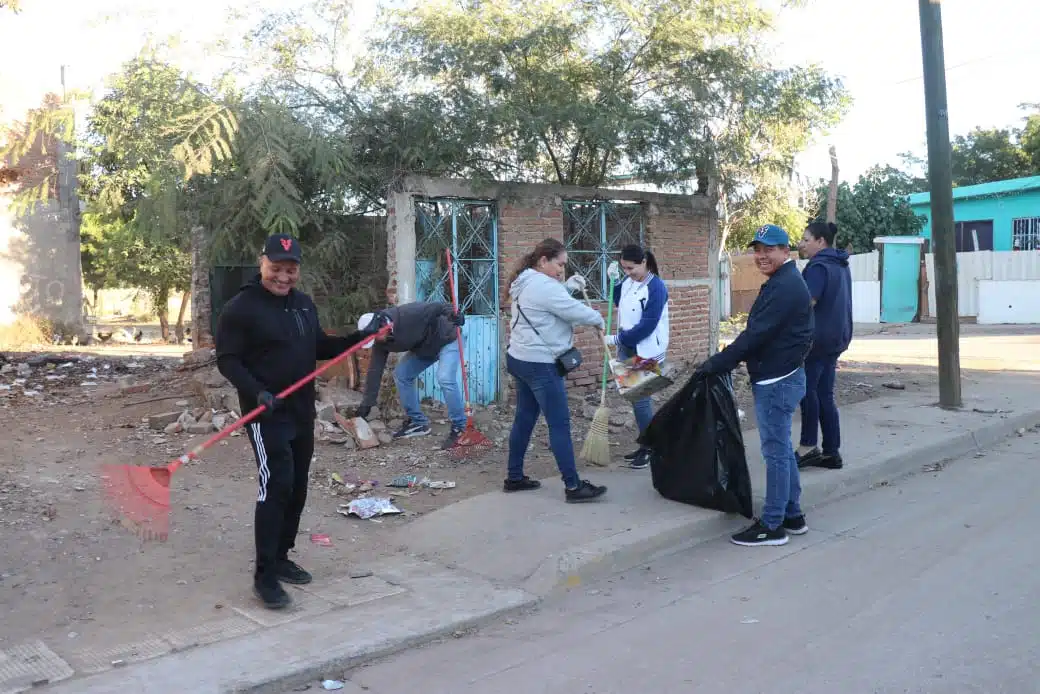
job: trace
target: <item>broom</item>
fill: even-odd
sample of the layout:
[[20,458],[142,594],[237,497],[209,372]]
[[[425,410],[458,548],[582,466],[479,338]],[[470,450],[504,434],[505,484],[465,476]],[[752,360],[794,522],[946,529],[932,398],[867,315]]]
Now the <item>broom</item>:
[[[102,478],[104,491],[109,505],[121,519],[122,524],[143,540],[165,541],[168,537],[170,502],[170,481],[173,473],[189,461],[199,459],[201,453],[258,417],[266,409],[262,404],[183,455],[164,466],[157,467],[107,464],[102,466]],[[316,370],[279,393],[277,397],[283,400],[313,380],[322,373],[344,360],[374,339],[390,333],[393,325],[386,325],[372,336],[348,349]]]
[[[492,447],[492,441],[475,428],[468,386],[468,380],[464,354],[464,346],[460,327],[456,327],[456,335],[458,345],[467,420],[465,429],[448,451],[450,457],[461,458],[478,455],[485,452]],[[453,273],[452,255],[449,248],[445,252],[447,261],[449,286],[454,313],[458,313],[459,309]]]
[[[595,413],[580,454],[581,458],[594,465],[605,467],[609,465],[611,457],[609,445],[609,429],[610,409],[606,404],[607,381],[609,366],[609,350],[604,343],[604,362],[602,375],[600,403]],[[614,283],[612,278],[608,302],[607,335],[610,331],[612,318]],[[587,292],[583,288],[583,294],[586,302],[590,304]]]

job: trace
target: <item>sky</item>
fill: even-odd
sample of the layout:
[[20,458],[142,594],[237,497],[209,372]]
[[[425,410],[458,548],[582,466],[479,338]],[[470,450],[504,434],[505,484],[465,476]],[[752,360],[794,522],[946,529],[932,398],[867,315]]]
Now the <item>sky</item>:
[[[843,123],[798,158],[799,173],[810,178],[830,178],[829,145],[836,147],[843,180],[854,180],[872,164],[900,164],[898,153],[909,151],[924,154],[925,125],[918,4],[912,0],[811,0],[806,8],[782,11],[771,48],[781,64],[819,63],[829,72],[842,77],[855,102]],[[101,90],[105,78],[140,50],[147,37],[183,36],[174,58],[183,67],[198,75],[213,71],[225,56],[205,52],[221,34],[243,35],[261,13],[300,6],[305,0],[24,0],[21,15],[0,14],[0,43],[11,58],[0,74],[0,120],[13,119],[39,103],[45,91],[61,91],[61,66],[65,64],[67,88]],[[1040,73],[1040,46],[1034,38],[1040,22],[1040,3],[1016,0],[943,0],[943,19],[951,133],[965,133],[974,127],[1005,127],[1021,123],[1020,102],[1040,102],[1035,76]],[[359,23],[371,22],[373,2],[357,2]],[[237,22],[229,21],[228,10],[254,13]]]

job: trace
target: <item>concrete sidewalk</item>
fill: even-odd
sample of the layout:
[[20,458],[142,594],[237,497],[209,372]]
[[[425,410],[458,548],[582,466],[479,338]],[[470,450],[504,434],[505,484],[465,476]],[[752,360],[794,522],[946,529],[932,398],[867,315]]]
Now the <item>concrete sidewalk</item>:
[[[509,495],[498,492],[467,499],[404,526],[396,543],[408,552],[371,568],[373,576],[325,580],[293,593],[298,607],[282,615],[263,612],[243,596],[226,624],[201,625],[189,633],[165,634],[133,650],[90,654],[78,659],[63,659],[41,643],[33,645],[16,661],[0,653],[0,693],[24,691],[48,676],[53,684],[41,691],[73,694],[139,692],[211,694],[230,691],[281,692],[283,683],[324,677],[368,659],[458,631],[537,602],[541,598],[612,573],[635,567],[659,555],[709,540],[739,528],[746,520],[668,501],[653,491],[648,471],[592,469],[586,476],[611,488],[601,503],[574,506],[563,503],[562,482],[548,479],[540,491]],[[900,393],[846,407],[842,412],[846,468],[840,471],[808,470],[803,475],[804,500],[812,523],[812,507],[986,447],[1040,423],[1039,377],[1034,374],[1007,374],[965,381],[965,409],[953,413],[934,407],[937,395]],[[763,489],[765,475],[754,431],[745,434],[755,494]],[[5,673],[19,674],[18,687],[5,689]],[[126,661],[126,666],[112,669],[112,661]]]

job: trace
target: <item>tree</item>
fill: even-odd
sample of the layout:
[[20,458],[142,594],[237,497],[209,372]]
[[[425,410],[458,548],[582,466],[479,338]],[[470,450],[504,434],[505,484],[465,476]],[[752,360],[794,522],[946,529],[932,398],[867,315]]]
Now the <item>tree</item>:
[[1019,130],[1010,128],[998,129],[976,128],[964,136],[956,136],[952,142],[953,158],[953,181],[955,186],[964,186],[1028,176],[1033,174],[1036,170],[1032,164],[1029,156],[1018,144]]
[[684,186],[733,164],[737,144],[745,156],[742,171],[778,158],[791,162],[790,146],[807,141],[821,105],[829,117],[841,86],[816,68],[776,70],[760,57],[757,47],[771,29],[772,15],[749,0],[719,0],[697,3],[668,0],[537,0],[522,4],[477,0],[469,3],[427,2],[391,14],[388,38],[377,45],[367,76],[442,102],[443,108],[468,126],[450,135],[461,136],[458,149],[468,149],[491,170],[511,172],[510,178],[597,187],[614,175],[633,172],[643,181]]
[[[843,182],[838,188],[837,211],[837,224],[839,232],[835,245],[841,248],[851,247],[854,253],[874,251],[873,239],[878,236],[918,235],[923,227],[925,219],[915,214],[908,204],[907,195],[914,192],[915,182],[911,176],[890,166],[875,166],[863,174],[853,186]],[[825,199],[828,186],[822,184],[819,189],[820,199]],[[816,212],[815,218],[824,222],[825,210],[821,209]]]
[[[203,89],[172,67],[145,55],[125,64],[123,70],[111,80],[108,92],[95,106],[87,124],[82,191],[91,217],[82,260],[90,278],[116,286],[138,286],[148,291],[159,318],[163,340],[169,338],[168,304],[172,291],[186,292],[190,283],[190,227],[196,215],[193,208],[204,195],[205,180],[185,184],[182,168],[172,153],[178,142],[178,129],[212,107],[212,101]],[[183,309],[188,297],[184,293],[176,330],[178,342],[184,338]],[[105,256],[98,256],[98,246],[105,246]]]
[[21,8],[20,5],[21,0],[0,0],[0,9],[9,9],[15,13],[19,13]]

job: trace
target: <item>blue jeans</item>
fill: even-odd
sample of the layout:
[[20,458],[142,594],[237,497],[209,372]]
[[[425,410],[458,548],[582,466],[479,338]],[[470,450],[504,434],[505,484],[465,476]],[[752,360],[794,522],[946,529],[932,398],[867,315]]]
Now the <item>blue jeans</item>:
[[801,424],[800,445],[816,447],[818,428],[822,430],[822,445],[824,454],[833,455],[838,453],[840,446],[840,430],[839,413],[834,397],[837,355],[807,359],[805,364],[806,382],[806,393],[801,402]]
[[767,469],[766,496],[760,520],[769,528],[774,529],[781,525],[785,517],[793,518],[803,514],[799,504],[801,492],[799,471],[791,439],[792,418],[796,408],[805,394],[806,376],[804,368],[799,368],[796,372],[781,381],[767,385],[753,384],[752,388],[762,454]]
[[[650,397],[647,397],[633,402],[633,410],[639,432],[642,434],[649,425],[653,417],[652,401]],[[618,358],[623,361],[632,358],[636,353],[624,346],[618,344]]]
[[517,393],[516,413],[509,439],[508,470],[508,480],[519,480],[523,478],[524,459],[534,427],[540,414],[544,414],[549,430],[550,445],[563,481],[569,490],[575,488],[580,484],[571,435],[569,408],[564,379],[558,372],[555,364],[550,364],[522,361],[507,355],[507,367],[509,374],[513,376]]
[[449,418],[456,429],[464,429],[467,421],[460,381],[460,361],[457,343],[453,341],[442,348],[437,358],[421,358],[410,352],[400,362],[394,370],[394,378],[398,391],[400,402],[411,422],[422,425],[429,425],[430,420],[421,410],[416,380],[430,366],[437,362],[436,377],[441,388],[448,410]]

